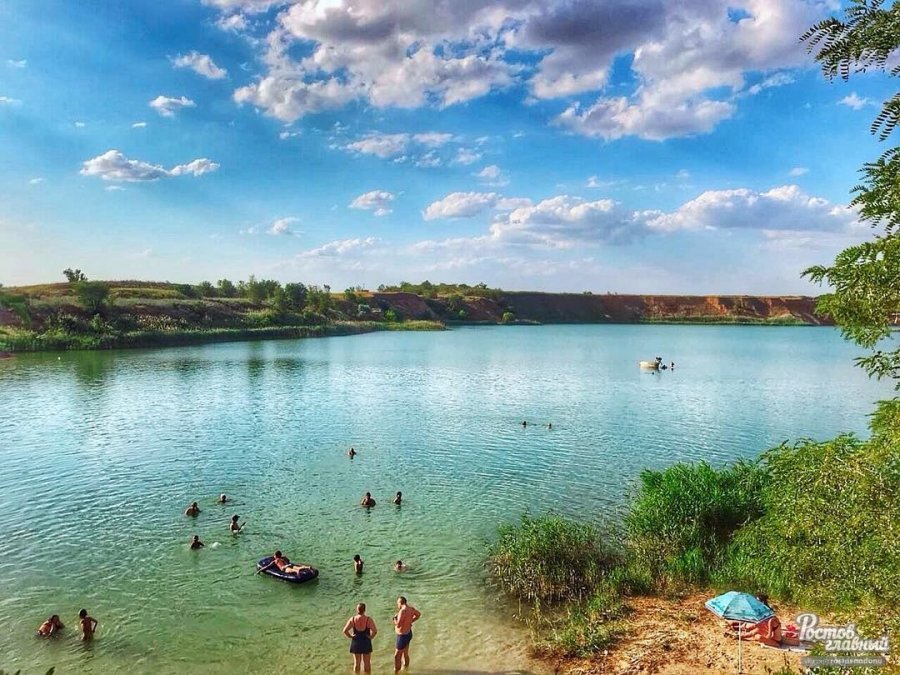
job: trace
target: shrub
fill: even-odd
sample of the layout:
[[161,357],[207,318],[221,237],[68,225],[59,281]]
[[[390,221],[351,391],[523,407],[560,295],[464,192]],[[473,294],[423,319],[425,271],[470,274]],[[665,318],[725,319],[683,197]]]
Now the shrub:
[[662,471],[644,471],[641,475],[641,486],[625,518],[626,544],[631,567],[637,578],[651,579],[661,588],[708,581],[710,572],[718,564],[733,533],[742,525],[762,515],[762,488],[765,478],[764,472],[755,464],[740,462],[718,471],[704,462],[695,465],[677,464]]
[[498,528],[498,540],[490,549],[488,560],[488,572],[503,591],[520,599],[537,605],[565,600],[585,598],[591,594],[601,579],[604,569],[611,561],[611,556],[604,550],[597,532],[592,526],[567,520],[553,514],[535,518],[523,516],[519,525],[505,524]]
[[102,282],[96,281],[79,281],[74,284],[75,291],[78,298],[83,307],[89,312],[94,313],[101,311],[105,305],[110,293],[110,289],[108,285]]
[[504,324],[508,324],[515,321],[515,316],[511,311],[507,311],[502,314],[501,321]]

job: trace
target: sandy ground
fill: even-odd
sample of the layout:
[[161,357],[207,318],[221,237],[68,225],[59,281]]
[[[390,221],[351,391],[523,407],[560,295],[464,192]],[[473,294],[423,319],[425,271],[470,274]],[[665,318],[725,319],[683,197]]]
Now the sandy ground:
[[[738,649],[737,640],[724,636],[724,622],[705,609],[704,602],[710,594],[696,594],[680,599],[639,597],[631,599],[629,603],[634,611],[627,620],[628,632],[624,639],[607,653],[588,661],[572,662],[557,665],[556,672],[577,675],[597,674],[612,675],[692,675],[698,673],[738,673]],[[742,674],[776,673],[787,667],[794,673],[801,673],[800,660],[803,654],[764,647],[758,644],[744,642],[742,649]],[[776,611],[785,625],[799,612],[793,607],[777,606]]]

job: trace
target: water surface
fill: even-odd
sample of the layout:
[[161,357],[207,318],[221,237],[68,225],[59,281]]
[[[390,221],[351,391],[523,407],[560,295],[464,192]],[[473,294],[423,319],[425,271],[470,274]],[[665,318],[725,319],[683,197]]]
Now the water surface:
[[[36,672],[55,664],[60,672],[343,672],[349,663],[348,644],[339,632],[358,600],[366,601],[383,634],[376,639],[375,672],[390,672],[392,603],[401,592],[424,613],[411,649],[417,672],[438,669],[496,670],[525,667],[521,634],[483,586],[484,551],[498,522],[549,509],[603,523],[614,522],[640,469],[703,459],[718,464],[800,437],[826,438],[845,430],[864,434],[873,402],[891,392],[851,365],[858,352],[832,329],[723,326],[547,326],[460,329],[441,333],[385,333],[330,339],[226,344],[164,350],[24,355],[0,364],[0,668]],[[321,568],[320,580],[297,588],[254,574],[254,562],[276,548]],[[82,605],[101,621],[97,642],[86,646],[74,640],[75,613]],[[53,611],[71,626],[59,640],[36,641],[32,631]],[[675,372],[641,373],[635,363],[659,355],[676,362]],[[232,538],[226,528],[233,512],[248,522],[244,534]],[[379,505],[369,512],[356,505],[364,491],[371,491]],[[359,552],[367,563],[363,577],[353,575],[351,558]],[[203,511],[195,521],[180,514],[195,499]],[[195,532],[208,546],[198,553],[186,548]],[[404,575],[390,571],[397,557],[411,565]],[[234,497],[233,507],[213,503],[221,491]],[[401,509],[388,503],[398,489],[406,496]],[[344,454],[352,444],[360,454],[352,461]]]

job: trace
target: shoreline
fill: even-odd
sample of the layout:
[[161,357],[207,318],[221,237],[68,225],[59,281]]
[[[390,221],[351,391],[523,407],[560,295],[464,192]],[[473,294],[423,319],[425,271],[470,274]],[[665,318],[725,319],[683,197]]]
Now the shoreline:
[[233,342],[246,342],[351,336],[387,331],[440,331],[463,327],[493,327],[552,326],[556,325],[583,326],[638,325],[769,327],[812,328],[833,328],[833,326],[786,320],[755,320],[709,317],[696,320],[680,318],[630,321],[560,322],[517,321],[506,323],[487,321],[443,321],[417,320],[393,323],[363,321],[359,322],[343,321],[317,326],[283,326],[256,328],[225,328],[210,330],[189,330],[173,332],[155,331],[132,332],[112,339],[108,336],[97,336],[95,346],[80,345],[74,336],[67,338],[46,338],[40,335],[30,339],[0,336],[0,360],[13,358],[16,354],[166,348]]

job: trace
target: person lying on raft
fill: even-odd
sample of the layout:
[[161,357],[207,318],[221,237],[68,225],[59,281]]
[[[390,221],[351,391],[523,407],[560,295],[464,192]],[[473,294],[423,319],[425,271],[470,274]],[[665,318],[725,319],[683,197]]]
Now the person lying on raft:
[[54,614],[41,624],[37,631],[37,635],[40,637],[51,637],[64,627],[59,616],[59,615]]
[[313,569],[308,565],[297,565],[293,564],[284,556],[280,550],[276,550],[274,554],[271,562],[258,570],[257,574],[274,566],[280,571],[285,574],[293,574],[299,577],[302,573]]
[[361,506],[368,508],[374,507],[376,504],[376,502],[369,492],[366,492],[360,503]]

